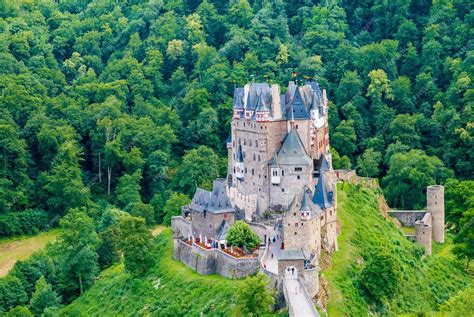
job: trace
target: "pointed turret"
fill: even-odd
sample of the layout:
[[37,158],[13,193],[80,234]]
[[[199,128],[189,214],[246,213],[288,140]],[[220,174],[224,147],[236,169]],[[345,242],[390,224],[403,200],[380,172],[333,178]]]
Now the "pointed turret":
[[327,183],[325,181],[324,173],[322,172],[319,177],[317,185],[316,184],[315,189],[312,201],[314,204],[319,206],[323,209],[328,208],[333,206],[333,192],[329,191]]
[[258,96],[257,101],[255,112],[256,121],[259,122],[264,122],[268,121],[270,111],[266,103],[265,96],[261,89],[260,92]]
[[239,119],[243,116],[244,110],[244,89],[242,88],[235,88],[234,92],[233,105],[233,111],[234,115],[233,118],[235,119]]

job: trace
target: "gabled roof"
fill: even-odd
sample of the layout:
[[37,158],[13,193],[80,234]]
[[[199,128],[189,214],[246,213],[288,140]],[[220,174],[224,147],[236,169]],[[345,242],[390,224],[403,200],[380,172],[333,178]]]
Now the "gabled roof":
[[312,201],[314,204],[319,206],[324,209],[324,208],[328,208],[333,206],[333,193],[329,188],[328,184],[327,184],[324,176],[324,172],[321,172],[318,181],[317,186],[316,184],[315,189]]
[[287,135],[281,147],[276,156],[268,163],[271,165],[281,164],[284,165],[308,165],[312,162],[311,158],[307,153],[298,133],[295,129],[292,129]]
[[224,180],[219,179],[213,182],[213,188],[212,192],[210,192],[201,188],[197,188],[196,192],[191,202],[190,207],[193,210],[201,212],[208,212],[218,214],[216,213],[234,212],[234,208],[232,206],[225,187]]
[[256,107],[256,111],[261,112],[269,112],[269,108],[266,103],[267,103],[266,97],[268,97],[262,93],[264,92],[262,92],[258,95]]

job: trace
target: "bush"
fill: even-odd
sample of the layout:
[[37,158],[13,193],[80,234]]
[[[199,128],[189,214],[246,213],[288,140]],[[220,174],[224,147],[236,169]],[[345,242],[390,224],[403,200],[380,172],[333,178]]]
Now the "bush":
[[4,214],[0,214],[0,237],[8,237],[16,235],[25,235],[23,234],[32,235],[37,233],[40,231],[48,230],[52,223],[48,214],[46,211],[38,209],[28,209],[23,211],[17,212],[9,212]]
[[393,295],[397,293],[399,282],[401,278],[401,268],[398,259],[391,253],[385,250],[382,250],[373,254],[371,259],[362,271],[361,280],[362,285],[375,300],[382,302],[387,299],[390,299]]
[[167,225],[171,225],[171,219],[173,216],[177,216],[181,214],[181,207],[190,203],[191,202],[188,196],[184,194],[176,192],[173,192],[168,199],[164,208],[164,213],[163,224]]

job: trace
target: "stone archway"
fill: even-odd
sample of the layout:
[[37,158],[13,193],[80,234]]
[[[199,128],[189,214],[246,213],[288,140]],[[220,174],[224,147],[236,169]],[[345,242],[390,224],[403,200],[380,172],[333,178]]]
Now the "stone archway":
[[296,267],[294,266],[287,266],[285,269],[285,278],[288,279],[297,279],[298,277],[298,271]]

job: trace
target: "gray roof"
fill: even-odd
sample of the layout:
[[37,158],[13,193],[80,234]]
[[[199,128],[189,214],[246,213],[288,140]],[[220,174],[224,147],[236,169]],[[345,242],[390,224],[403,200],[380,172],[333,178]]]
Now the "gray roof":
[[312,192],[309,188],[305,187],[304,187],[295,195],[288,209],[289,212],[293,212],[293,207],[295,203],[299,202],[300,206],[299,211],[302,212],[309,212],[309,218],[307,219],[313,219],[313,218],[318,216],[322,211],[321,207],[320,206],[315,204],[312,200],[313,193]]
[[311,157],[307,153],[298,133],[294,128],[287,135],[282,146],[275,157],[268,163],[271,165],[279,165],[277,164],[286,165],[310,165],[312,161]]
[[300,249],[284,249],[286,250],[281,250],[280,254],[278,256],[278,260],[303,260],[306,258],[305,257],[302,250]]
[[242,109],[244,108],[244,104],[243,100],[244,96],[244,88],[235,88],[234,91],[233,104],[233,108],[236,109]]
[[255,110],[257,107],[257,102],[260,95],[264,100],[264,101],[270,104],[271,104],[271,88],[269,84],[267,83],[252,83],[250,86],[248,94],[247,99],[246,109],[251,110]]
[[316,184],[315,189],[312,201],[314,204],[319,206],[322,208],[328,208],[332,206],[333,206],[333,193],[329,187],[326,180],[324,176],[323,170],[320,174],[317,185]]
[[216,239],[219,240],[225,240],[226,238],[227,233],[230,227],[229,223],[225,220],[224,219],[219,227],[218,232],[216,236]]
[[190,207],[192,210],[200,212],[208,212],[216,214],[221,213],[230,212],[234,212],[234,209],[228,196],[224,180],[219,179],[213,182],[213,188],[212,192],[210,192],[201,188],[197,188],[196,192],[191,202]]

